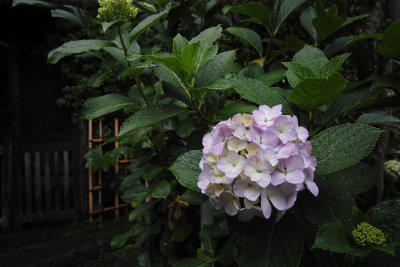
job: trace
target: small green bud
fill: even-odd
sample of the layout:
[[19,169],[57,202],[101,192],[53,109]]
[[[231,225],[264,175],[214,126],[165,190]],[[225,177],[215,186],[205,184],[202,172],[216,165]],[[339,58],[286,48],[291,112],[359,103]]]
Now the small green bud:
[[97,18],[104,21],[110,21],[118,19],[130,19],[135,18],[138,12],[138,8],[132,5],[132,0],[98,0],[100,7],[98,10],[98,14]]
[[362,247],[371,246],[378,246],[384,244],[386,241],[384,234],[381,230],[375,227],[368,223],[364,222],[363,222],[359,224],[358,224],[356,228],[352,231],[352,235],[354,240],[358,245]]
[[396,160],[389,160],[384,163],[384,166],[385,172],[393,176],[400,176],[400,161]]

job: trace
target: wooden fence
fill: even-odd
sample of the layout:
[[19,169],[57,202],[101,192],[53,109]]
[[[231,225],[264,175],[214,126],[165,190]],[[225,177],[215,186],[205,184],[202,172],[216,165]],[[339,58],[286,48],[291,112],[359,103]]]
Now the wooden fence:
[[3,146],[1,158],[1,174],[0,225],[3,230],[8,231],[21,228],[22,224],[53,220],[75,219],[77,215],[77,193],[74,176],[74,167],[73,146],[71,143],[65,144],[15,144],[9,139],[3,142]]

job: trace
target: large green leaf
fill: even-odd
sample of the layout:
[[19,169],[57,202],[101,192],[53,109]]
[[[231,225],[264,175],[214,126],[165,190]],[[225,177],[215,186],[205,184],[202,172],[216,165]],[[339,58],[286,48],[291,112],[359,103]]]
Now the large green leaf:
[[288,100],[294,103],[301,108],[307,111],[313,111],[321,105],[329,103],[333,101],[340,95],[341,95],[347,83],[347,82],[340,73],[335,73],[328,78],[311,78],[300,81],[291,94],[289,95]]
[[159,64],[157,68],[155,68],[154,72],[156,75],[160,80],[170,84],[182,92],[187,94],[189,90],[187,85],[186,84],[179,76],[179,75],[172,70],[165,66],[161,64]]
[[146,203],[143,204],[135,208],[129,215],[129,221],[133,221],[143,216],[147,213],[151,211],[152,207],[157,203],[158,203],[158,200],[153,200],[153,201]]
[[189,43],[193,43],[200,42],[203,44],[207,44],[210,45],[214,43],[220,36],[222,32],[222,27],[220,26],[216,26],[214,27],[213,27],[206,29],[199,34],[193,38],[191,39]]
[[328,77],[333,73],[339,71],[344,62],[350,57],[351,53],[346,53],[341,55],[340,55],[333,58],[327,62],[321,67],[317,73],[317,77]]
[[137,25],[133,28],[129,34],[129,41],[132,42],[135,40],[149,28],[159,20],[170,11],[168,9],[161,12],[147,17],[143,20]]
[[284,217],[273,226],[273,222],[263,219],[254,219],[250,222],[238,224],[234,230],[235,241],[238,253],[238,262],[240,266],[253,267],[289,267],[298,266],[300,262],[303,249],[303,234],[297,223],[296,219],[288,214],[285,214]]
[[197,185],[198,179],[199,174],[200,176],[201,170],[199,166],[200,159],[201,161],[202,154],[201,150],[193,150],[180,155],[176,160],[170,168],[171,172],[173,173],[180,184],[192,190],[196,191],[200,191]]
[[82,116],[86,119],[91,120],[89,119],[94,119],[99,117],[116,111],[133,105],[132,101],[128,97],[115,93],[111,93],[113,94],[108,94],[103,96],[95,97],[90,98],[86,100],[83,106]]
[[298,202],[308,219],[316,226],[321,226],[329,222],[336,222],[346,226],[351,218],[354,206],[354,201],[350,194],[345,189],[340,186],[332,179],[326,181],[321,179],[316,179],[317,184],[319,189],[319,193],[317,198],[309,193],[303,193],[299,195],[299,200]]
[[190,204],[196,205],[200,205],[205,202],[208,198],[207,196],[199,192],[191,190],[192,189],[187,189],[184,194],[181,195],[180,200],[187,202]]
[[318,71],[328,60],[325,55],[323,51],[317,48],[309,46],[305,46],[295,54],[292,60],[292,62],[294,62],[307,67],[313,71],[315,73],[319,72]]
[[170,192],[171,188],[171,187],[168,181],[164,180],[162,180],[153,188],[151,192],[151,196],[155,198],[167,198]]
[[332,173],[343,169],[352,166],[367,155],[373,149],[378,138],[381,133],[381,130],[364,124],[346,124],[329,128],[318,134],[311,140],[313,147],[312,153],[317,157],[317,165],[316,174],[320,175]]
[[51,10],[51,13],[52,17],[56,18],[60,18],[68,20],[70,23],[83,27],[85,26],[83,19],[78,15],[76,13],[75,15],[73,11],[69,10],[55,9],[57,10]]
[[195,82],[196,87],[205,87],[218,78],[229,71],[232,65],[235,58],[235,51],[226,51],[215,56],[202,67],[199,71],[196,78],[196,84]]
[[269,6],[266,5],[261,3],[254,2],[250,2],[242,5],[232,6],[234,7],[225,8],[224,11],[225,14],[229,12],[235,12],[243,14],[248,16],[252,18],[253,21],[259,24],[264,26],[265,28],[269,28],[270,20],[270,10]]
[[47,1],[33,0],[13,0],[12,3],[12,7],[23,5],[30,5],[34,6],[50,8],[54,9],[58,8],[57,9],[63,8],[61,9],[66,9],[71,10],[61,5],[55,4]]
[[106,40],[92,39],[88,39],[90,40],[84,40],[72,41],[65,43],[61,46],[50,51],[48,55],[48,62],[54,64],[58,62],[61,59],[67,56],[75,54],[79,54],[85,52],[93,51],[97,51],[108,45],[110,45],[110,42]]
[[287,73],[287,71],[282,69],[275,69],[277,70],[273,70],[266,73],[257,78],[257,79],[261,81],[267,86],[271,86],[281,81],[286,77]]
[[196,63],[194,59],[198,53],[199,49],[199,44],[197,43],[194,43],[187,45],[181,52],[179,59],[181,67],[184,69],[185,75],[186,80],[190,80],[191,77],[194,72],[195,63]]
[[350,233],[346,228],[339,224],[334,222],[326,224],[319,228],[315,242],[311,249],[319,248],[330,251],[335,252],[343,253],[355,256],[365,256],[369,251],[368,249],[364,249],[356,246]]
[[160,106],[147,107],[137,112],[128,118],[121,126],[119,135],[121,136],[131,132],[132,131],[138,129],[142,127],[153,125],[155,124],[176,116],[187,111],[184,108],[172,105],[162,105]]
[[314,9],[312,6],[309,6],[309,7],[303,10],[300,16],[300,22],[302,25],[313,39],[316,40],[316,32],[314,27],[312,23],[312,21],[316,16]]
[[235,81],[234,88],[236,92],[244,98],[255,103],[259,105],[263,105],[274,106],[282,103],[282,109],[283,113],[288,114],[292,114],[292,110],[290,109],[289,105],[285,99],[282,94],[282,89],[277,87],[268,87],[258,80],[244,77],[240,76]]
[[226,29],[226,31],[250,44],[257,52],[261,59],[263,52],[263,51],[261,39],[259,35],[254,31],[250,29],[242,27],[230,27]]
[[396,60],[400,61],[400,49],[399,45],[400,41],[400,20],[397,20],[397,21],[393,23],[385,30],[383,38],[379,46],[379,50],[380,54],[387,58]]
[[364,193],[375,185],[379,176],[377,170],[373,168],[368,164],[361,162],[353,166],[329,175],[329,178],[336,182],[348,192],[353,195]]

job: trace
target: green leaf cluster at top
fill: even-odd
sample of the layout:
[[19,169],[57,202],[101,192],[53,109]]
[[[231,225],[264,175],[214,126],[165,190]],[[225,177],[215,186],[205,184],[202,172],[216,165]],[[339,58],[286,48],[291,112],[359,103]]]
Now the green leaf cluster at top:
[[330,60],[328,60],[323,51],[317,48],[309,46],[306,46],[295,54],[291,62],[283,62],[282,64],[288,68],[287,75],[288,82],[294,89],[287,99],[306,111],[313,112],[322,105],[330,103],[341,95],[348,81],[338,72],[344,62],[350,55],[349,53],[340,55]]
[[213,43],[220,37],[222,30],[221,26],[217,26],[212,28],[207,29],[189,41],[184,37],[179,34],[174,38],[172,53],[164,53],[145,56],[146,59],[158,64],[158,68],[155,69],[155,73],[159,79],[167,83],[175,89],[177,93],[183,95],[186,101],[193,101],[193,92],[199,92],[202,97],[207,90],[213,89],[218,90],[223,90],[230,87],[230,82],[224,83],[219,79],[224,79],[224,75],[229,71],[233,63],[235,56],[235,51],[228,51],[218,54],[218,45]]

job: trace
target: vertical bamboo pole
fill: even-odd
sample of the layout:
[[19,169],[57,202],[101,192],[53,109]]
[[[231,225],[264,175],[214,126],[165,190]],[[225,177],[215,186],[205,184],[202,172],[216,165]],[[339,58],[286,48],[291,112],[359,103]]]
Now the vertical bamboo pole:
[[[93,182],[92,171],[92,167],[89,167],[88,174],[88,178],[89,204],[89,221],[92,221],[93,219]],[[92,124],[92,120],[89,120],[88,123],[88,144],[89,148],[92,148],[92,139],[93,133]]]
[[[102,195],[102,172],[103,171],[99,170],[98,181],[98,187],[99,185],[98,194],[98,204],[99,210],[100,220],[102,220],[102,213],[101,211],[103,210]],[[102,120],[99,120],[98,128],[99,130],[99,138],[101,141],[103,136],[102,129],[103,129],[102,124]],[[100,141],[99,146],[101,148],[102,148],[102,144]]]

